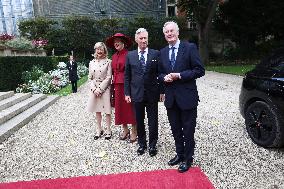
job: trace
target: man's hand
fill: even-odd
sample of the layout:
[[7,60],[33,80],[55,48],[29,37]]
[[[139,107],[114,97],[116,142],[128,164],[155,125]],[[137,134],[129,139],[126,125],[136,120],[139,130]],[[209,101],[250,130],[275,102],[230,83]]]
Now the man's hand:
[[160,102],[163,102],[165,99],[165,94],[160,94]]
[[174,80],[180,79],[180,73],[170,73],[170,75],[173,81]]
[[165,76],[164,79],[165,82],[172,82],[173,80],[170,74],[169,74]]
[[127,103],[131,103],[131,97],[129,96],[125,96],[125,100]]

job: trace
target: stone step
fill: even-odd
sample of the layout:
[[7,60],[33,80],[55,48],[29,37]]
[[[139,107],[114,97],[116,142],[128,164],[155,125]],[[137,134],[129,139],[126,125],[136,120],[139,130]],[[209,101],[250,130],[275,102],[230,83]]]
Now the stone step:
[[48,96],[44,94],[34,94],[34,95],[27,99],[12,106],[4,110],[0,111],[0,125],[5,122],[7,121],[18,114],[24,111],[32,106],[36,104]]
[[37,115],[41,112],[43,111],[59,99],[59,96],[47,96],[45,99],[36,104],[25,111],[17,115],[1,125],[0,123],[0,143],[1,143],[14,133],[14,132],[18,130],[26,124],[31,120]]
[[0,100],[2,100],[10,97],[14,95],[14,91],[8,91],[6,92],[0,92]]
[[31,93],[16,93],[16,94],[8,98],[4,99],[0,101],[0,111],[1,111],[10,107],[28,98],[32,96]]

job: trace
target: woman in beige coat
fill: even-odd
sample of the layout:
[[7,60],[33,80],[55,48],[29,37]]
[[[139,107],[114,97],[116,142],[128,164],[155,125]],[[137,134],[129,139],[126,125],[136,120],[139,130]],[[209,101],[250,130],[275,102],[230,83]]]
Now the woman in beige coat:
[[95,51],[94,58],[89,64],[89,75],[88,75],[90,82],[90,94],[88,102],[88,108],[87,108],[89,112],[96,112],[96,116],[97,124],[96,133],[94,137],[95,140],[99,139],[103,135],[104,131],[102,127],[102,113],[106,113],[106,124],[105,139],[108,140],[110,139],[112,135],[110,125],[111,127],[111,117],[110,90],[111,78],[112,74],[111,67],[111,60],[107,58],[108,50],[103,42],[99,42],[95,44],[94,49]]

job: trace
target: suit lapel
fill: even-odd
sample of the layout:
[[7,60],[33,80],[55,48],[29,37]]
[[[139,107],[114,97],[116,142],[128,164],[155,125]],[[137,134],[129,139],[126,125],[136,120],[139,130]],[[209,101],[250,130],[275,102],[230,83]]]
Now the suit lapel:
[[138,54],[138,50],[135,50],[133,57],[134,55],[134,60],[133,58],[135,65],[136,63],[139,69],[139,73],[140,71],[143,72],[142,70],[142,66],[140,61],[139,58]]
[[75,64],[73,60],[71,68],[73,71],[74,67],[74,63]]
[[185,46],[183,42],[182,43],[181,41],[179,46],[177,55],[174,67],[174,70],[176,70],[176,67],[177,69],[179,63],[180,63],[182,58],[185,51]]
[[164,51],[164,55],[160,56],[163,58],[163,62],[164,62],[167,69],[168,74],[169,73],[172,72],[172,71],[169,59],[169,47],[167,46],[165,47],[163,53]]
[[135,62],[140,63],[139,61],[138,50],[135,50],[134,54],[134,58]]
[[153,53],[151,49],[148,49],[148,52],[146,64],[146,71],[148,71],[151,66],[152,56],[153,58]]

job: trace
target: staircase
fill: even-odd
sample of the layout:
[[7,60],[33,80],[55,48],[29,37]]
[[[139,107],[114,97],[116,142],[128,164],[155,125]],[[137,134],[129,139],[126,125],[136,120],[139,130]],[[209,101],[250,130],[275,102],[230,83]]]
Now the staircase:
[[29,93],[17,93],[15,94],[12,90],[7,92],[0,92],[0,143],[1,143],[16,131],[26,124],[37,115],[55,102],[60,96],[48,96],[44,94],[35,94],[33,95]]

